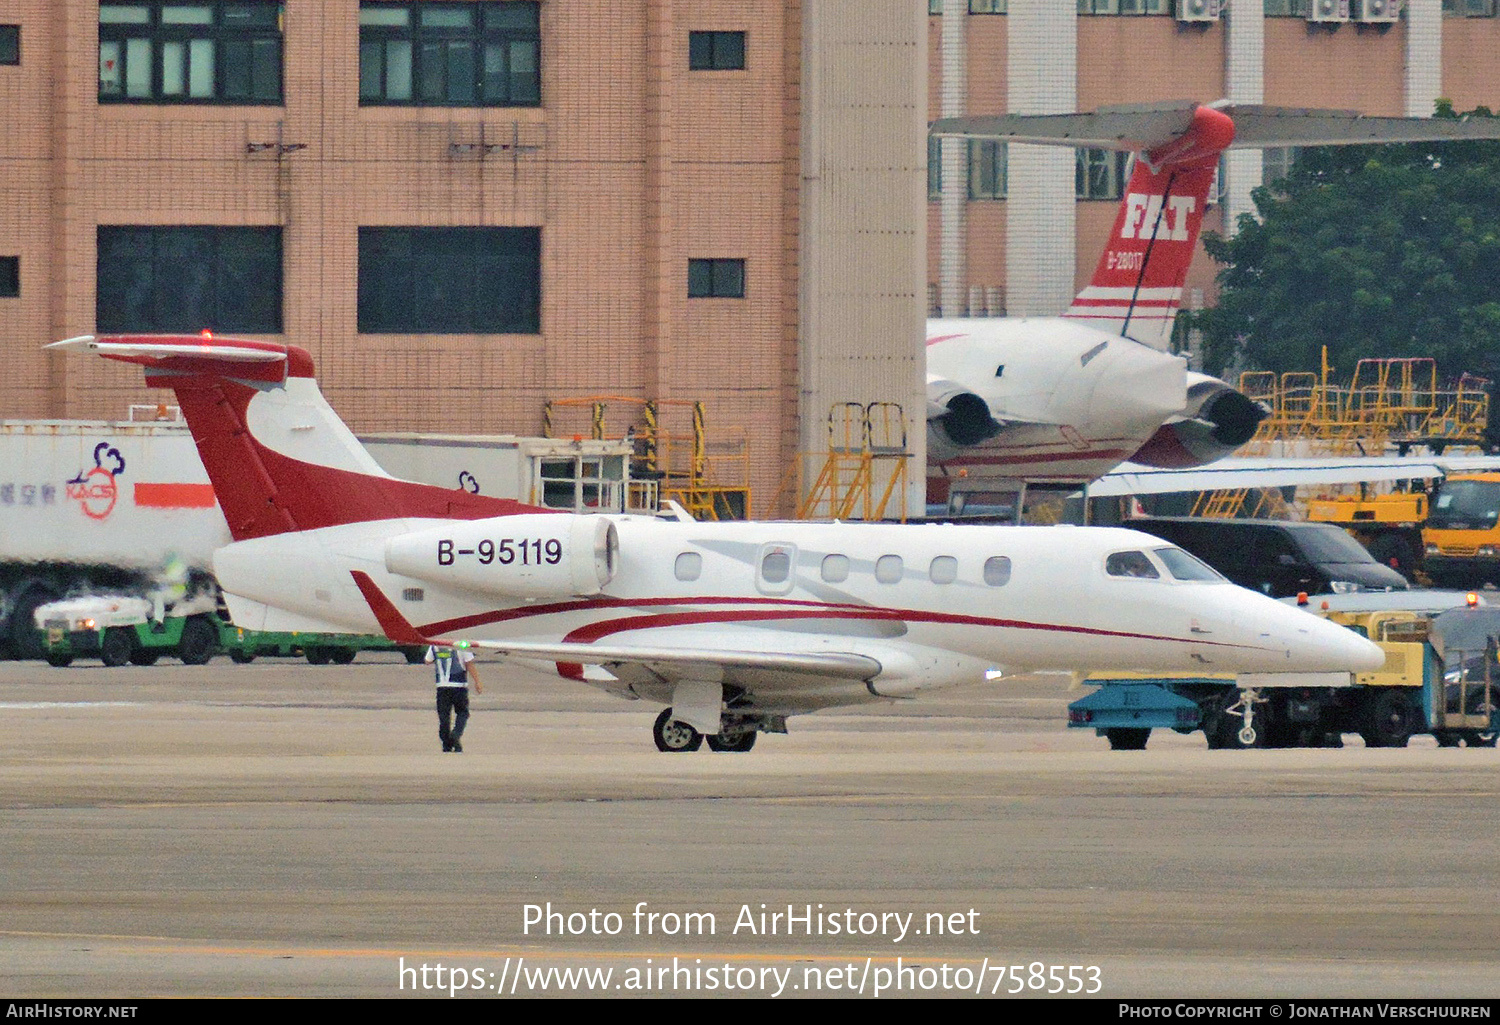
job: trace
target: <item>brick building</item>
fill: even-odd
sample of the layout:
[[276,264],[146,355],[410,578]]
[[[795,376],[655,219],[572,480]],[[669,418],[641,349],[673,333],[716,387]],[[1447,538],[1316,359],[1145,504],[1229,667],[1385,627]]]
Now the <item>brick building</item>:
[[[544,399],[597,394],[706,401],[711,424],[746,429],[758,515],[774,513],[769,497],[797,452],[819,449],[833,403],[897,401],[917,420],[923,407],[923,313],[1058,313],[1090,270],[1113,215],[1122,167],[1108,157],[1039,148],[947,147],[927,158],[922,126],[937,114],[1067,110],[1183,98],[1427,113],[1436,97],[1500,108],[1500,23],[1491,0],[1410,0],[1392,23],[1309,22],[1307,6],[1343,0],[1240,0],[1218,19],[1187,22],[1170,0],[642,0],[604,5],[561,0],[0,0],[0,349],[11,371],[0,385],[0,416],[115,417],[147,395],[133,370],[43,354],[46,341],[96,331],[220,331],[287,340],[312,350],[329,397],[355,428],[537,433]],[[1231,154],[1210,229],[1247,204],[1263,158]],[[1210,290],[1214,267],[1200,257],[1189,285]]]
[[[40,351],[48,340],[99,331],[216,331],[291,341],[312,350],[331,401],[355,428],[537,433],[544,400],[594,394],[705,400],[712,426],[743,425],[752,455],[752,481],[762,513],[800,439],[798,405],[829,406],[813,380],[911,404],[920,401],[923,102],[910,85],[920,79],[925,13],[906,0],[816,0],[806,6],[781,0],[644,0],[614,4],[513,0],[0,0],[0,288],[0,347],[11,370],[0,389],[4,417],[116,417],[147,396],[134,369],[68,360]],[[875,345],[858,341],[848,307],[895,329]],[[899,156],[865,166],[872,134]],[[816,153],[818,187],[803,188],[804,153]],[[836,285],[804,299],[802,286],[820,276]],[[803,95],[815,96],[820,116],[803,116]],[[622,432],[631,413],[621,404],[611,428]],[[854,94],[848,64],[858,64],[865,80]],[[801,223],[829,225],[814,238],[800,232]]]

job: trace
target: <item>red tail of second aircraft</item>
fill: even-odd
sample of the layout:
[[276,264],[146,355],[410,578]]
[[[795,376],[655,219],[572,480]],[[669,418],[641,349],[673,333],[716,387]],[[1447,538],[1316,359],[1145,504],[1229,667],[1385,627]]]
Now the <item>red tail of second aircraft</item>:
[[1228,116],[1213,107],[1199,106],[1187,131],[1170,142],[1139,154],[1111,234],[1089,285],[1082,290],[1064,315],[1163,348],[1181,301],[1184,279],[1193,256],[1220,156],[1234,138],[1234,125]]
[[475,519],[543,510],[513,501],[395,479],[378,466],[326,401],[318,387],[310,354],[298,347],[258,341],[214,337],[206,333],[202,336],[108,336],[76,338],[50,347],[83,350],[144,366],[149,386],[173,389],[235,541],[292,531],[395,518]]

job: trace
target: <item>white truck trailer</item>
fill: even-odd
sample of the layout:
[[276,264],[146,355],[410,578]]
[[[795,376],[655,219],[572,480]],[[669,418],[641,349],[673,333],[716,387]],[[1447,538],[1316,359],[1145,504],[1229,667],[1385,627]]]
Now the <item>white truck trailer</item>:
[[[186,583],[188,595],[218,592],[210,570],[212,553],[231,539],[186,424],[173,419],[138,421],[0,421],[0,657],[42,658],[44,643],[33,622],[36,607],[62,598],[96,594],[145,595],[166,576]],[[630,442],[518,438],[514,436],[454,436],[387,434],[365,438],[373,456],[395,476],[580,512],[655,510],[655,482],[632,480]]]

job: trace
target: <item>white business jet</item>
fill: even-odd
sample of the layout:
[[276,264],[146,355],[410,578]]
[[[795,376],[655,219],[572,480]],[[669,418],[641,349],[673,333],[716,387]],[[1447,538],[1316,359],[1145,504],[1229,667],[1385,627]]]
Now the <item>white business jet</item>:
[[1182,102],[1060,115],[1006,115],[941,119],[932,125],[933,136],[1110,149],[1138,155],[1108,242],[1091,280],[1061,317],[930,320],[927,327],[929,501],[945,501],[947,482],[956,476],[1009,478],[1045,484],[1087,484],[1128,460],[1137,468],[1193,469],[1228,455],[1251,438],[1265,412],[1240,392],[1212,377],[1187,371],[1185,361],[1165,352],[1220,157],[1226,149],[1500,137],[1500,119],[1366,117],[1356,113],[1232,105],[1226,101],[1210,105]]
[[983,679],[986,669],[1116,669],[1233,672],[1349,672],[1382,665],[1381,650],[1347,630],[1228,583],[1184,552],[1145,534],[1110,528],[732,522],[708,523],[640,516],[562,514],[506,500],[394,479],[379,468],[323,398],[308,353],[296,346],[204,336],[110,336],[54,344],[144,366],[148,384],[175,390],[234,540],[214,555],[213,567],[236,625],[257,630],[380,631],[400,643],[466,640],[623,696],[667,704],[653,730],[659,749],[749,749],[760,732],[784,732],[786,717],[827,707],[914,696],[923,691]]

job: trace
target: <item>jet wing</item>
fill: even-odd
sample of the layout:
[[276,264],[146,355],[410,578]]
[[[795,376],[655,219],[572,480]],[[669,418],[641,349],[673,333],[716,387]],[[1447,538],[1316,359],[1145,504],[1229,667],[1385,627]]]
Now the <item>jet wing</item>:
[[1179,492],[1337,484],[1435,478],[1462,471],[1500,470],[1500,456],[1457,456],[1432,458],[1388,457],[1308,459],[1254,458],[1226,458],[1205,466],[1185,469],[1155,468],[1126,462],[1089,486],[1090,498]]
[[[662,647],[646,645],[604,645],[563,642],[537,642],[473,641],[474,646],[520,659],[601,666],[625,679],[639,678],[641,672],[661,683],[682,680],[720,680],[736,677],[790,674],[846,681],[870,681],[884,669],[881,661],[865,655],[837,652],[774,652],[709,648]],[[352,575],[385,634],[400,644],[446,643],[440,638],[428,637],[406,619],[364,571],[352,571]]]
[[[1200,104],[1188,100],[1152,105],[1103,107],[1093,112],[1050,115],[1015,114],[945,118],[932,122],[929,133],[935,136],[995,139],[1018,143],[1098,148],[1137,152],[1153,149],[1182,136],[1193,122],[1193,113]],[[1235,135],[1229,148],[1255,148],[1500,138],[1500,118],[1418,118],[1366,116],[1354,111],[1239,105],[1221,101],[1208,105],[1232,118]]]
[[741,670],[801,674],[847,680],[869,680],[881,672],[882,664],[874,658],[852,653],[805,653],[672,648],[645,646],[604,646],[592,644],[489,641],[471,641],[471,646],[518,658],[601,666],[614,672],[640,666],[661,680],[718,678]]

